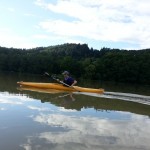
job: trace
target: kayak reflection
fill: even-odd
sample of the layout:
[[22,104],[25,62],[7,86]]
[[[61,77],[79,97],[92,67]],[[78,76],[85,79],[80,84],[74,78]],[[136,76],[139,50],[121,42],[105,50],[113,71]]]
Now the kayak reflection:
[[[56,96],[51,98],[51,100],[57,100],[61,99],[62,103],[63,101],[65,102],[60,104],[62,105],[60,106],[67,107],[67,103],[68,104],[75,101],[75,97],[73,96],[73,92],[67,91],[58,90],[52,89],[44,89],[31,87],[23,86],[21,87],[19,87],[18,90],[23,91],[29,91],[43,93],[47,93],[55,95],[57,94],[61,94],[62,95],[58,95]],[[42,99],[41,100],[42,102]]]

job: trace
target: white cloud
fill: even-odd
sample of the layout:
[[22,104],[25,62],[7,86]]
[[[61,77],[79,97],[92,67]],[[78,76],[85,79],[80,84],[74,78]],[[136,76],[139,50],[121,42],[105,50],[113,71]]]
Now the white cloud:
[[[57,45],[60,44],[73,42],[78,43],[86,43],[91,46],[99,49],[101,45],[105,44],[106,46],[111,43],[117,47],[117,43],[121,48],[128,48],[141,49],[150,47],[150,8],[150,1],[148,0],[136,1],[138,0],[126,0],[122,1],[118,0],[108,0],[110,1],[102,0],[58,0],[54,1],[40,0],[35,0],[34,3],[43,9],[38,9],[38,7],[33,7],[33,11],[25,12],[19,12],[18,8],[17,10],[14,3],[14,9],[12,6],[8,7],[9,6],[5,7],[6,14],[5,16],[5,12],[1,15],[2,19],[2,23],[0,29],[0,46],[20,48],[31,48],[41,46]],[[20,29],[20,25],[17,21],[21,18],[25,23],[22,25],[27,26],[26,32]],[[6,16],[8,15],[8,11],[13,12],[13,18],[18,20],[13,22],[9,25],[10,20],[12,15]],[[120,46],[121,44],[119,42],[123,43],[127,47]],[[9,27],[9,31],[4,29],[4,27]],[[90,41],[94,41],[93,43]]]
[[[91,28],[90,26],[86,26],[86,24],[84,22],[80,23],[79,21],[69,22],[61,20],[51,20],[49,21],[42,22],[41,21],[40,26],[45,29],[49,32],[55,33],[55,34],[59,36],[70,37],[80,36],[82,37],[89,36],[90,32]],[[89,32],[85,32],[88,31],[89,31]],[[93,33],[92,31],[91,33]]]
[[47,40],[51,38],[50,36],[42,34],[37,34],[32,36],[34,37],[32,38],[39,39],[46,39]]
[[39,24],[42,28],[59,36],[73,37],[77,37],[77,36],[95,40],[111,41],[118,42],[126,42],[134,44],[138,44],[141,46],[138,48],[145,48],[150,47],[150,18],[149,20],[150,14],[150,1],[146,0],[142,1],[130,0],[123,1],[117,0],[104,1],[106,0],[93,0],[95,1],[87,0],[81,0],[83,1],[75,0],[58,0],[56,4],[47,3],[41,0],[38,0],[37,3],[41,6],[46,8],[55,13],[62,14],[72,18],[72,21],[69,21],[63,18],[43,21]]
[[15,12],[15,9],[13,8],[7,8],[7,10],[11,12]]
[[21,48],[31,48],[36,47],[37,44],[33,44],[35,43],[31,41],[30,37],[26,37],[24,36],[18,35],[13,31],[9,28],[1,28],[0,31],[0,46],[8,47]]
[[26,16],[29,17],[27,16],[32,17],[38,17],[34,14],[30,13],[25,13],[24,16]]

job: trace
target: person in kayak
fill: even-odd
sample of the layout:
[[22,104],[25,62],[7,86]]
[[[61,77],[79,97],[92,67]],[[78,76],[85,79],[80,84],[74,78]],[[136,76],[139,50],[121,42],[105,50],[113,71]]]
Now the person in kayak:
[[76,80],[71,77],[69,72],[68,71],[64,71],[62,74],[64,75],[64,79],[63,82],[68,85],[70,86],[74,86],[77,82]]

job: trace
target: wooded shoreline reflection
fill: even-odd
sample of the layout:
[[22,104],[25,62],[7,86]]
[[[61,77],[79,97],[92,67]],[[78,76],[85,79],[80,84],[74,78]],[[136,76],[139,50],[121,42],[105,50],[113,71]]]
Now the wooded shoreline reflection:
[[68,95],[70,94],[65,93],[47,94],[30,91],[22,91],[22,92],[27,94],[30,98],[38,99],[39,100],[43,103],[48,102],[55,105],[60,107],[64,107],[66,109],[74,109],[79,111],[83,108],[93,108],[98,111],[122,111],[134,113],[144,115],[146,115],[150,117],[150,107],[149,105],[141,104],[135,102],[131,102],[122,100],[112,99],[103,98],[88,96],[80,94],[73,94],[74,100]]

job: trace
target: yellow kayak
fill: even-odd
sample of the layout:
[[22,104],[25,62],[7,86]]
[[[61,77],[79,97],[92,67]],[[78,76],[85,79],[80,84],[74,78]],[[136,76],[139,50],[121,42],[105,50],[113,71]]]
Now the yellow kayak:
[[47,89],[63,90],[64,91],[80,92],[85,92],[94,93],[98,93],[103,94],[104,90],[105,89],[98,89],[90,88],[78,87],[80,86],[67,87],[61,84],[55,83],[42,83],[30,82],[26,82],[20,81],[22,82],[17,82],[17,84],[19,84],[21,86],[27,86],[36,88]]

